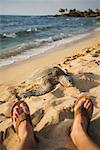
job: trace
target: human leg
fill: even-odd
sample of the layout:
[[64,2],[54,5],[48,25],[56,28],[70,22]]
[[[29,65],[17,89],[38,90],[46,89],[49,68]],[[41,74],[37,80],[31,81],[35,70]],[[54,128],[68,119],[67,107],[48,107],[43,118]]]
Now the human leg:
[[[92,141],[87,132],[88,127],[90,119],[91,119],[93,110],[93,106],[92,101],[88,98],[82,97],[75,106],[74,109],[74,114],[76,114],[75,116],[73,125],[72,130],[70,135],[74,144],[75,144],[78,149],[79,150],[99,150],[99,149],[96,144]],[[88,119],[82,111],[83,107],[88,116]],[[75,113],[78,112],[77,114]]]
[[19,142],[15,148],[16,149],[17,147],[17,150],[34,150],[36,146],[36,141],[32,127],[32,123],[31,125],[29,118],[28,120],[27,118],[22,120],[19,124],[17,128],[17,122],[20,117],[21,114],[25,114],[27,117],[27,115],[30,116],[29,108],[28,107],[26,103],[25,102],[21,102],[23,103],[20,103],[20,105],[15,105],[17,106],[13,107],[12,114],[12,118],[13,124],[15,129],[18,128],[16,132],[17,132],[19,138]]

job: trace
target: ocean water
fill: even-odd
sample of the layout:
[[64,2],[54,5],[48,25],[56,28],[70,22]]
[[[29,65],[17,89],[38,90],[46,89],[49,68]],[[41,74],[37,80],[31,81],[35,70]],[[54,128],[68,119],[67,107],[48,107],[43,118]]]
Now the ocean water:
[[7,16],[2,15],[1,17],[0,15],[0,67],[3,66],[11,64],[15,62],[21,61],[40,54],[53,49],[62,45],[71,43],[71,42],[79,40],[86,37],[87,36],[92,32],[90,31],[96,31],[100,25],[100,24],[97,24],[97,22],[95,18],[83,18],[67,17],[63,17],[43,16],[11,16],[5,15]]

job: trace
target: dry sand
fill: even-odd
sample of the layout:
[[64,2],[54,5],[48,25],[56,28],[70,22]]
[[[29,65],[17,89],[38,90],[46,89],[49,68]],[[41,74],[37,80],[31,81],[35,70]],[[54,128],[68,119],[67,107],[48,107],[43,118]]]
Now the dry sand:
[[73,86],[65,88],[58,83],[55,88],[50,92],[42,96],[35,97],[35,96],[28,97],[23,99],[29,106],[31,112],[32,120],[34,126],[34,130],[39,140],[38,149],[41,150],[74,150],[75,148],[69,136],[68,132],[73,120],[73,108],[74,102],[80,95],[85,94],[90,95],[94,105],[94,111],[89,130],[89,134],[94,141],[100,146],[100,132],[98,132],[100,128],[100,99],[99,101],[100,95],[100,33],[93,35],[89,38],[79,42],[61,50],[57,51],[49,52],[40,56],[36,58],[6,67],[0,69],[0,135],[1,149],[6,149],[10,150],[14,148],[12,148],[17,142],[18,137],[14,132],[12,128],[12,123],[10,115],[11,108],[14,102],[18,100],[12,91],[14,90],[14,87],[18,85],[21,86],[23,81],[27,80],[30,76],[34,75],[35,71],[40,69],[54,66],[58,66],[64,70],[67,70],[70,74],[70,75],[73,80]]

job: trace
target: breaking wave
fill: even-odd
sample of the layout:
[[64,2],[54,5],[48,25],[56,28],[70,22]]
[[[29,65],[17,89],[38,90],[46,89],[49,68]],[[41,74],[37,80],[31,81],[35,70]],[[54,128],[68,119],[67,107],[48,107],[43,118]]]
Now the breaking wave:
[[56,48],[65,44],[69,44],[78,40],[85,38],[85,37],[90,35],[90,33],[86,33],[84,34],[78,34],[76,37],[76,35],[68,37],[64,37],[66,36],[62,34],[59,35],[59,38],[55,36],[56,37],[50,37],[46,39],[37,40],[36,42],[25,43],[18,45],[17,46],[12,48],[12,50],[10,47],[10,50],[6,50],[5,52],[0,53],[0,67],[3,66],[11,64],[16,62],[21,61],[28,59],[33,56],[38,55],[47,51],[55,48],[56,46]]
[[25,30],[23,30],[13,33],[1,33],[0,36],[0,40],[11,38],[16,38],[17,36],[21,37],[19,36],[25,36],[26,34],[26,36],[30,34],[33,34],[34,33],[43,31],[55,28],[58,28],[59,30],[60,26],[59,25],[55,26],[57,25],[53,26],[48,25],[50,26],[45,26],[41,27],[43,26],[39,27],[32,27]]

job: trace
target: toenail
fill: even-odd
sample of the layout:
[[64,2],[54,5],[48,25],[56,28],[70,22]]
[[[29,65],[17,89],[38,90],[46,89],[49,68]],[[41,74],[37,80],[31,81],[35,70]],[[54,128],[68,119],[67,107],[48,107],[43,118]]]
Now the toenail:
[[16,106],[14,108],[18,109],[20,107]]
[[85,102],[87,100],[85,98],[81,98],[83,99],[81,100]]

